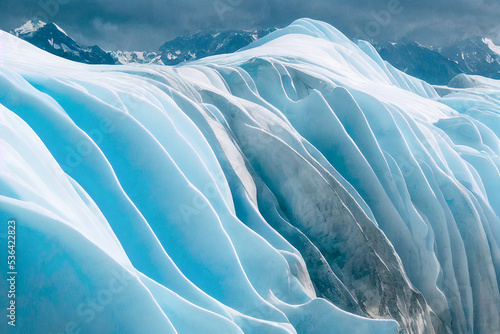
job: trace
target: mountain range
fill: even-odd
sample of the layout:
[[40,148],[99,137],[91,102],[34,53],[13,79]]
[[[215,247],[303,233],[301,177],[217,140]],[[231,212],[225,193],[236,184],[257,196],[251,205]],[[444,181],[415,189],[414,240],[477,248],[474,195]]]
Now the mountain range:
[[443,48],[439,49],[440,54],[454,61],[463,73],[471,73],[500,80],[500,47],[496,46],[490,39],[479,37],[474,37],[476,38],[467,39],[456,44]]
[[[267,35],[277,28],[206,33],[198,33],[191,35],[178,37],[165,43],[156,51],[106,51],[97,45],[91,46],[82,46],[73,39],[55,23],[46,23],[39,21],[29,21],[23,26],[12,31],[14,35],[42,49],[58,56],[83,63],[96,64],[122,64],[135,63],[146,64],[175,65],[183,62],[220,54],[232,53]],[[483,76],[496,79],[500,78],[500,47],[496,46],[490,39],[476,37],[461,41],[449,46],[437,48],[422,45],[414,41],[405,38],[395,43],[389,42],[373,43],[381,57],[401,71],[435,85],[446,85],[458,74],[463,73]]]
[[90,47],[81,45],[72,38],[61,28],[56,24],[30,20],[20,27],[10,32],[14,35],[48,52],[64,58],[79,62],[91,64],[126,64],[131,63],[169,65],[175,65],[184,61],[194,60],[217,54],[231,53],[246,46],[257,39],[262,37],[277,29],[272,28],[266,29],[216,32],[210,33],[198,33],[187,36],[181,36],[166,42],[156,51],[106,51],[96,45]]
[[79,62],[93,64],[114,64],[117,62],[110,52],[105,51],[96,45],[90,47],[82,46],[69,36],[64,30],[54,23],[46,23],[39,21],[32,21],[30,20],[22,26],[12,31],[12,34],[36,46],[41,49],[63,58]]
[[386,42],[378,43],[374,43],[377,50],[382,58],[387,61],[400,70],[425,81],[432,84],[441,85],[446,85],[458,74],[462,73],[483,76],[496,79],[500,79],[500,47],[496,46],[490,39],[479,37],[474,37],[459,42],[446,47],[436,48],[425,46],[405,38],[396,43]]

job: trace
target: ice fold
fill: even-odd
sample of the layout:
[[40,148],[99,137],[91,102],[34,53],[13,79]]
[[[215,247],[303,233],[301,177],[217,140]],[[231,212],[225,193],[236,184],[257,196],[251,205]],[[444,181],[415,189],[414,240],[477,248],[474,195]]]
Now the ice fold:
[[500,83],[492,79],[460,75],[440,89],[402,73],[383,61],[369,42],[354,43],[328,24],[303,18],[252,43],[242,50],[172,67],[156,65],[90,66],[54,57],[5,32],[0,33],[0,220],[16,219],[18,225],[19,293],[18,333],[57,333],[73,328],[96,333],[490,333],[500,332],[500,172]]

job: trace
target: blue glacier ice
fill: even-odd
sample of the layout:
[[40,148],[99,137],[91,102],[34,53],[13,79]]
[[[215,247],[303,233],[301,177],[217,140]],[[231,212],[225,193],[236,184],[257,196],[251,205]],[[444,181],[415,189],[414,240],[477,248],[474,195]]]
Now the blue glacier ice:
[[[303,18],[256,41],[238,52],[210,57],[173,67],[156,65],[87,65],[55,57],[5,32],[0,33],[0,239],[6,245],[6,221],[17,221],[17,326],[0,323],[1,333],[228,333],[347,333],[351,334],[422,333],[500,333],[500,81],[460,74],[447,85],[436,87],[407,75],[383,61],[369,42],[352,42],[329,24]],[[6,278],[0,282],[2,309],[8,308]],[[7,247],[1,247],[0,257],[7,260]]]

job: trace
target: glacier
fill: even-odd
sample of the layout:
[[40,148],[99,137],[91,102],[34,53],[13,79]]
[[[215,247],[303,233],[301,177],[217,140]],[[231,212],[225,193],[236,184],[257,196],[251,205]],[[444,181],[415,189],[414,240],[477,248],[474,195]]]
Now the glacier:
[[[88,65],[53,56],[5,32],[0,33],[0,237],[6,246],[8,219],[17,222],[17,326],[0,323],[1,333],[359,333],[500,333],[500,81],[460,74],[446,86],[434,86],[401,72],[382,60],[372,45],[363,41],[352,42],[329,24],[303,18],[256,41],[236,53],[214,56],[172,67],[156,65]],[[6,278],[1,280],[2,308],[8,307],[3,291],[8,291]],[[7,247],[1,247],[0,258],[7,259]]]

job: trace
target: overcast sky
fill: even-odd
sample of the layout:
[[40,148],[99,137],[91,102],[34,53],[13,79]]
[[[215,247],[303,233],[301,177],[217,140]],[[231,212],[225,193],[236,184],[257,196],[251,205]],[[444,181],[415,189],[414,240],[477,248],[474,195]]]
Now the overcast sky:
[[108,50],[155,50],[166,41],[180,35],[206,30],[248,29],[274,26],[283,27],[303,16],[325,21],[333,25],[350,37],[372,38],[376,40],[396,40],[404,36],[429,45],[444,45],[468,37],[485,35],[500,45],[500,0],[280,0],[75,0],[0,0],[0,29],[8,31],[21,25],[29,19],[36,18],[57,23],[72,37],[83,44],[97,44]]

